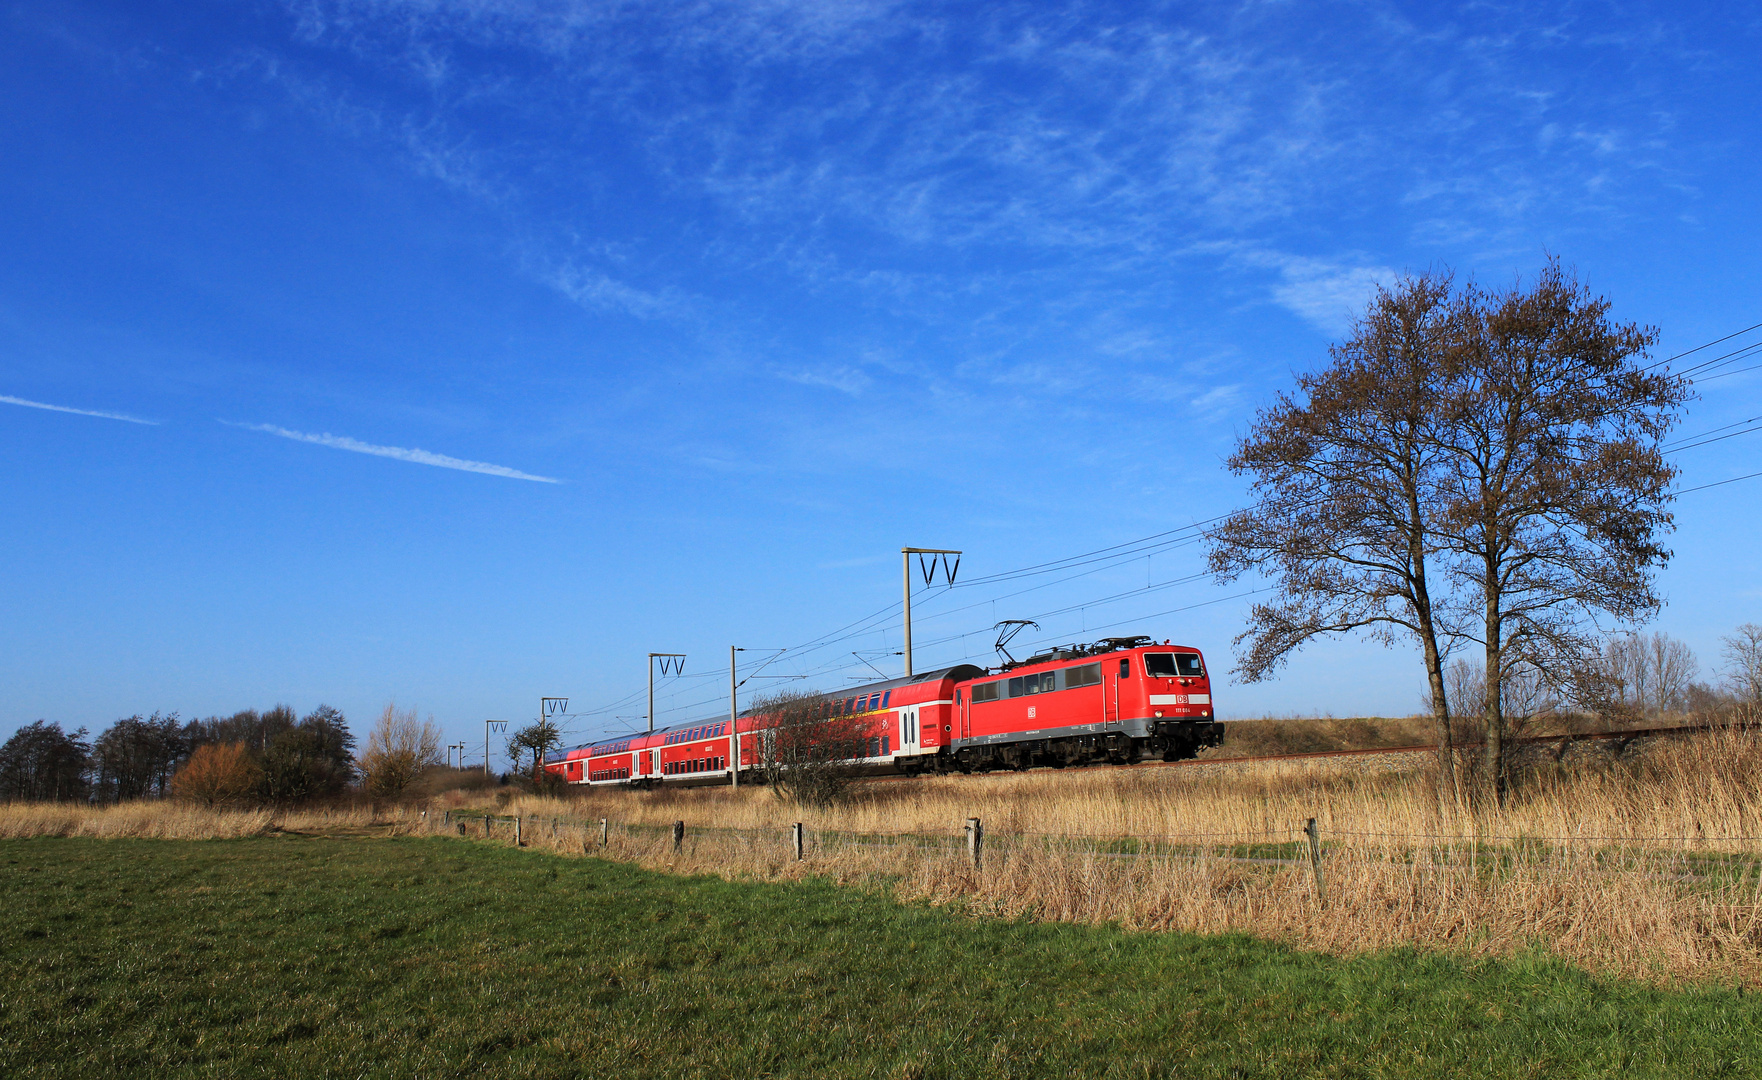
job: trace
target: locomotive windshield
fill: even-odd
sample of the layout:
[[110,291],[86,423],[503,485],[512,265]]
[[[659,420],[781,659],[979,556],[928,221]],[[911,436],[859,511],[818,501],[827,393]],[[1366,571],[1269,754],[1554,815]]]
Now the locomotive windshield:
[[1201,657],[1194,653],[1177,653],[1173,654],[1147,653],[1144,657],[1146,675],[1152,677],[1201,677],[1204,673]]

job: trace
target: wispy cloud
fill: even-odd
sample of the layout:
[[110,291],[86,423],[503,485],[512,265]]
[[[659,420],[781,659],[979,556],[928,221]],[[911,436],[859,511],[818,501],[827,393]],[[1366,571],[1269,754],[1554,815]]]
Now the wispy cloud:
[[[606,233],[604,213],[640,183],[638,221],[680,199],[691,204],[693,254],[726,281],[779,265],[814,289],[851,285],[881,305],[908,307],[915,318],[1022,325],[1024,282],[1047,282],[1050,295],[1091,297],[1116,288],[1127,303],[1166,291],[1174,254],[1208,238],[1272,248],[1348,246],[1333,233],[1380,204],[1412,245],[1498,249],[1557,222],[1610,219],[1689,174],[1676,165],[1671,114],[1656,91],[1686,61],[1667,19],[1656,24],[1664,40],[1592,34],[1552,10],[1479,9],[1411,21],[1381,0],[1313,5],[1215,5],[1196,13],[1083,1],[958,12],[889,0],[666,0],[635,5],[571,0],[287,0],[301,40],[396,76],[383,86],[322,70],[323,49],[267,68],[334,123],[394,141],[422,173],[495,204],[534,236]],[[652,320],[688,316],[715,302],[717,285],[684,284],[672,229],[646,227],[626,240],[642,256],[641,273],[574,263],[546,242],[523,270],[586,309]],[[1347,264],[1284,267],[1270,298],[1330,333],[1344,326],[1378,271]],[[901,273],[939,254],[966,273],[957,296],[945,274]],[[1587,74],[1612,68],[1645,71],[1615,90]],[[548,116],[557,138],[509,137]],[[582,117],[595,117],[592,140],[570,136]],[[1002,251],[1009,255],[988,277],[973,272]],[[479,52],[529,61],[484,66]]]
[[622,311],[638,318],[649,319],[675,315],[686,309],[688,303],[675,293],[652,293],[629,285],[593,268],[566,264],[540,274],[541,280],[577,304],[590,309]]
[[1281,279],[1271,287],[1272,298],[1280,305],[1327,333],[1336,335],[1346,332],[1378,286],[1391,284],[1398,275],[1391,268],[1292,255],[1282,252],[1261,250],[1241,253],[1238,260],[1244,265],[1277,269]]
[[462,459],[418,449],[370,444],[345,436],[305,433],[266,424],[251,424],[220,421],[230,426],[270,434],[297,441],[402,461],[506,478],[555,484],[562,482],[557,479],[528,473],[495,464]]
[[817,369],[774,369],[776,376],[795,383],[835,390],[853,396],[858,396],[872,384],[873,380],[861,370],[845,365]]
[[145,419],[114,412],[83,409],[38,402],[0,394],[0,403],[4,403],[45,410],[120,421],[157,427],[159,421]]

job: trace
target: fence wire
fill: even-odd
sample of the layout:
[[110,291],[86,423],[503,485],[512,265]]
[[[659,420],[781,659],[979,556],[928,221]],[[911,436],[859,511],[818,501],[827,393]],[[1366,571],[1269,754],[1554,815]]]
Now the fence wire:
[[[1395,832],[1320,828],[1312,849],[1304,827],[1212,832],[1131,834],[1122,832],[986,833],[981,856],[993,862],[1027,857],[1088,859],[1110,864],[1220,862],[1253,867],[1392,866],[1493,876],[1538,870],[1600,875],[1629,874],[1684,882],[1731,883],[1755,877],[1762,886],[1762,850],[1718,850],[1719,845],[1762,844],[1762,837],[1710,835],[1648,836],[1549,836]],[[527,842],[566,839],[590,853],[601,846],[663,843],[675,836],[681,849],[700,854],[705,844],[727,844],[748,852],[794,855],[790,829],[686,824],[681,834],[675,824],[615,821],[581,817],[447,812],[444,821],[463,835]],[[801,857],[809,861],[863,853],[938,859],[971,855],[970,840],[962,833],[865,833],[803,827]]]

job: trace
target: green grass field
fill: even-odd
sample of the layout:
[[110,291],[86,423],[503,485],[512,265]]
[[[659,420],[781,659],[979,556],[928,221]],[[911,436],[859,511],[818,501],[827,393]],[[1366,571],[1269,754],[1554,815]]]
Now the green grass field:
[[764,885],[669,877],[621,865],[452,840],[280,837],[238,841],[0,841],[0,1076],[758,1076],[1655,1077],[1762,1075],[1762,1002],[1729,989],[1666,990],[1596,979],[1552,962],[1474,963],[1402,953],[1337,960],[1244,938],[1132,935],[1104,928],[983,921],[822,884]]

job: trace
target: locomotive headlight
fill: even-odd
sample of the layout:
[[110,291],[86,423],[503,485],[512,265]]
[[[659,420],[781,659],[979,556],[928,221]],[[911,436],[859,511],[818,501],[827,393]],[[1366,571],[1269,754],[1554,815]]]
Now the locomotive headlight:
[[1156,718],[1160,718],[1164,715],[1161,710],[1157,710],[1154,714]]

